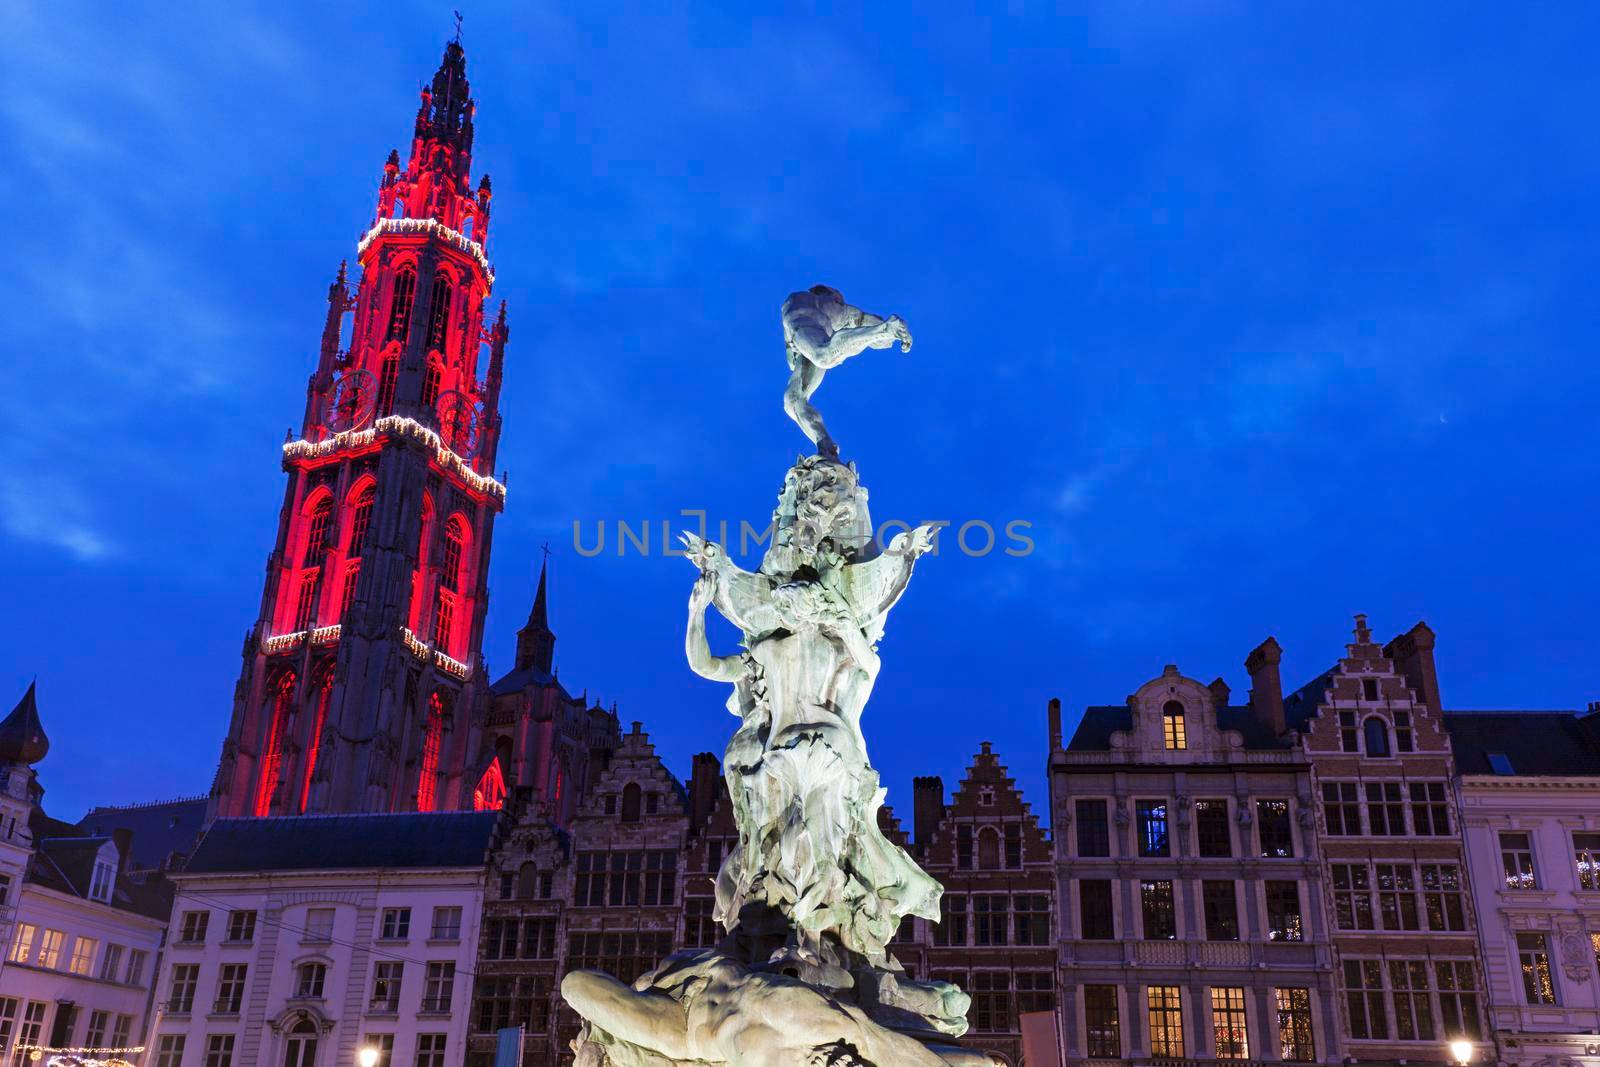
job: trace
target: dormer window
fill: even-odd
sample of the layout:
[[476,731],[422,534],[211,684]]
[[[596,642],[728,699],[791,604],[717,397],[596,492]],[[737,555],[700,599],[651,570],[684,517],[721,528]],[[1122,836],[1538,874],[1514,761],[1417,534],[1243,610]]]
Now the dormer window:
[[1366,719],[1363,724],[1363,738],[1367,756],[1387,757],[1391,754],[1387,724],[1379,717],[1373,716]]
[[94,867],[89,893],[90,899],[101,902],[110,902],[114,882],[115,866],[105,861],[97,861]]
[[1165,750],[1178,751],[1187,749],[1185,709],[1181,702],[1174,700],[1166,703],[1162,710],[1163,738]]

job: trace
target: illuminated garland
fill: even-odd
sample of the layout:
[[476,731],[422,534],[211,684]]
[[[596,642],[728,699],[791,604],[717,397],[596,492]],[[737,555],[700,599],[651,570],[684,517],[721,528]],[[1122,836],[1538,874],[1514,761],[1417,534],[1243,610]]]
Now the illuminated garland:
[[435,219],[381,218],[358,242],[358,258],[364,254],[366,249],[375,238],[384,233],[417,233],[436,236],[473,257],[487,277],[488,283],[492,287],[494,279],[494,272],[482,245]]
[[470,666],[453,658],[421,641],[408,627],[400,627],[404,642],[413,655],[425,661],[431,657],[437,666],[464,681],[470,675]]
[[132,1061],[145,1051],[145,1046],[120,1048],[64,1047],[54,1047],[19,1043],[14,1049],[17,1054],[27,1053],[28,1059],[36,1064],[42,1060],[47,1067],[136,1067]]
[[313,645],[331,644],[338,641],[341,633],[341,624],[335,624],[327,626],[269,637],[262,644],[264,654],[273,654],[297,647],[308,637]]
[[376,440],[378,434],[387,433],[414,438],[431,447],[440,466],[460,478],[476,491],[494,496],[503,502],[507,491],[503,484],[472,469],[468,462],[448,447],[436,432],[414,419],[405,416],[389,415],[378,419],[371,428],[358,431],[344,431],[318,442],[303,439],[285,443],[283,450],[286,459],[303,459],[316,458],[344,450],[364,447]]

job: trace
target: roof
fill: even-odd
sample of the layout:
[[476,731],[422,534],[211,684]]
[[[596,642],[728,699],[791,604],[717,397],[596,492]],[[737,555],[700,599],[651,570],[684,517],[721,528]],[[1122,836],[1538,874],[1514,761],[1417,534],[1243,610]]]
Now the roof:
[[217,819],[205,833],[185,867],[185,873],[213,873],[391,868],[468,868],[484,866],[499,817],[499,812],[449,812],[437,813],[369,814]]
[[208,799],[203,795],[168,801],[113,807],[98,807],[91,810],[76,825],[80,832],[99,836],[110,835],[114,830],[125,829],[132,832],[130,865],[138,869],[162,868],[173,853],[189,854],[203,828]]
[[[28,882],[72,896],[89,900],[95,863],[102,848],[113,840],[109,837],[68,836],[36,839],[34,855],[27,876]],[[134,879],[119,871],[114,883],[110,906],[160,920],[168,919],[173,897],[172,884],[164,878]]]
[[10,763],[34,764],[40,762],[49,751],[49,743],[39,719],[36,701],[36,684],[31,683],[23,696],[8,716],[0,724],[0,759]]
[[[1066,747],[1066,751],[1110,751],[1110,739],[1113,732],[1131,730],[1131,711],[1127,705],[1093,706],[1086,708],[1082,719]],[[1286,738],[1275,737],[1254,715],[1249,705],[1238,705],[1217,709],[1218,728],[1242,733],[1245,749],[1287,749],[1291,746]]]
[[571,699],[554,675],[540,670],[535,666],[513,669],[491,684],[490,690],[493,695],[502,695],[519,692],[531,685],[544,686],[556,686],[567,700]]
[[1490,755],[1503,755],[1509,762],[1509,773],[1521,776],[1600,776],[1600,713],[1581,714],[1569,711],[1451,711],[1444,714],[1444,724],[1451,738],[1457,769],[1460,774],[1503,774],[1508,772],[1491,764]]
[[1304,733],[1306,725],[1318,712],[1339,668],[1337,663],[1297,690],[1287,695],[1284,700],[1286,726],[1290,729]]

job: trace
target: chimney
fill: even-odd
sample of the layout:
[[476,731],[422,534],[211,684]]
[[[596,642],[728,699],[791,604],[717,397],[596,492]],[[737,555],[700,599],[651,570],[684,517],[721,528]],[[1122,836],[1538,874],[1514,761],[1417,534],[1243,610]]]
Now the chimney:
[[133,830],[126,828],[114,828],[111,835],[113,842],[119,853],[118,862],[118,873],[126,873],[131,863],[132,857],[132,850]]
[[944,789],[941,776],[920,776],[913,779],[914,800],[913,819],[914,842],[920,847],[926,846],[944,816]]
[[1054,752],[1062,749],[1062,741],[1061,703],[1059,698],[1050,698],[1048,705],[1047,716],[1048,720],[1049,751]]
[[1231,689],[1220,675],[1207,686],[1213,696],[1215,706],[1218,711],[1228,708],[1231,697]]
[[1249,703],[1254,717],[1276,738],[1286,732],[1286,724],[1280,673],[1281,649],[1274,637],[1269,636],[1248,655],[1244,664],[1251,680]]
[[1434,659],[1435,633],[1423,622],[1419,621],[1410,631],[1393,639],[1384,647],[1384,654],[1394,661],[1395,667],[1405,678],[1420,700],[1436,713],[1443,712]]
[[712,752],[701,752],[693,757],[691,778],[689,786],[690,816],[690,833],[698,833],[709,818],[722,785],[719,760]]

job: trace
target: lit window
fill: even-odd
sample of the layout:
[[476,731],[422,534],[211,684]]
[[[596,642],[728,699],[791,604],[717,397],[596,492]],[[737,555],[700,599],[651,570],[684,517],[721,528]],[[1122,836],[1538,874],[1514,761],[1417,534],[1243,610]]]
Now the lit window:
[[1169,879],[1140,882],[1143,925],[1143,936],[1145,940],[1172,940],[1177,937],[1174,908],[1173,883]]
[[36,962],[40,967],[55,969],[59,966],[61,948],[64,938],[63,932],[46,928],[42,932],[36,957]]
[[1390,1034],[1383,993],[1383,973],[1381,960],[1346,959],[1343,976],[1350,1036],[1359,1039],[1386,1040]]
[[326,965],[318,962],[301,964],[298,968],[295,997],[313,999],[323,997],[326,974]]
[[1529,890],[1538,889],[1539,885],[1532,855],[1530,837],[1528,833],[1501,833],[1499,837],[1503,864],[1505,887],[1512,890]]
[[1178,1059],[1183,1057],[1183,1026],[1180,989],[1176,986],[1151,986],[1147,988],[1150,1051],[1153,1056]]
[[1395,1026],[1395,1036],[1397,1040],[1436,1041],[1435,1026],[1431,1003],[1427,961],[1418,960],[1390,960],[1388,964]]
[[80,936],[75,939],[68,969],[73,974],[87,976],[91,974],[94,959],[99,947],[99,943],[97,939]]
[[1257,826],[1260,856],[1267,858],[1289,858],[1294,856],[1292,825],[1288,800],[1277,799],[1261,799],[1256,802]]
[[1164,746],[1168,750],[1183,750],[1187,747],[1184,705],[1176,700],[1167,702],[1163,707],[1162,712]]
[[1214,987],[1210,990],[1215,1054],[1217,1059],[1247,1059],[1249,1055],[1244,992],[1243,987]]
[[1278,1031],[1281,1060],[1291,1062],[1312,1062],[1316,1059],[1312,1026],[1312,1015],[1309,990],[1305,988],[1277,988],[1275,992],[1278,1017]]
[[395,960],[380,960],[375,963],[373,987],[369,1010],[373,1012],[390,1013],[398,1010],[404,970],[404,962]]
[[1539,932],[1519,932],[1517,936],[1517,945],[1526,1001],[1531,1004],[1555,1004],[1556,1000],[1545,935]]
[[508,792],[498,759],[494,759],[488,766],[474,790],[474,809],[480,811],[501,809]]
[[1141,857],[1163,857],[1169,855],[1168,820],[1166,801],[1136,801],[1138,836],[1138,852]]
[[1574,853],[1580,888],[1587,891],[1600,891],[1600,833],[1574,833]]

